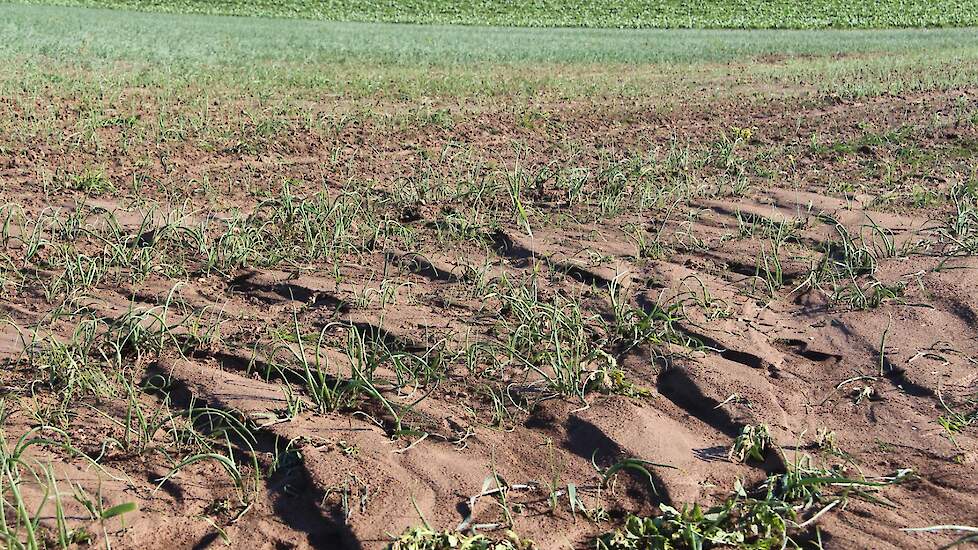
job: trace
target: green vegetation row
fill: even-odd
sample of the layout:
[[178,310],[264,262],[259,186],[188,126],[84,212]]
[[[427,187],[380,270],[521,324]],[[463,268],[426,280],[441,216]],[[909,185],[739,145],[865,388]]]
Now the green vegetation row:
[[112,0],[27,0],[27,2],[77,6],[118,8],[164,12],[298,18],[344,21],[548,27],[632,28],[778,28],[808,29],[825,28],[880,28],[978,25],[978,3],[946,0],[812,0],[805,2],[790,0],[624,0],[613,2],[602,0],[537,0],[517,2],[501,0]]
[[374,24],[174,15],[10,4],[0,4],[0,59],[21,56],[35,61],[44,58],[90,64],[118,61],[153,64],[241,64],[253,67],[255,63],[277,62],[290,64],[375,62],[443,65],[477,63],[681,63],[747,60],[760,56],[834,56],[840,54],[919,54],[925,51],[930,58],[938,51],[955,51],[970,55],[978,46],[978,34],[969,29],[902,29],[882,31],[793,31],[544,29],[431,27],[394,24]]
[[320,102],[323,92],[349,97],[378,96],[398,98],[558,94],[562,97],[612,96],[677,98],[687,89],[722,91],[717,80],[729,81],[733,63],[740,83],[793,92],[813,91],[847,97],[951,88],[971,84],[978,78],[978,34],[970,29],[816,30],[779,31],[459,27],[168,14],[0,3],[0,96],[40,89],[98,93],[108,85],[116,89],[164,89],[193,98],[225,92],[301,96]]

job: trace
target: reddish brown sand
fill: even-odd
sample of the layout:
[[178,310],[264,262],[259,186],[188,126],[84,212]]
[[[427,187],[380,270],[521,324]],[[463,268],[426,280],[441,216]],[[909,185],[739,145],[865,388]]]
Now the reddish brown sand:
[[[254,208],[257,200],[241,190],[254,186],[276,189],[287,176],[303,194],[323,183],[334,193],[350,175],[384,190],[411,184],[428,173],[450,178],[461,164],[438,159],[448,149],[495,170],[554,163],[595,169],[609,155],[645,150],[663,156],[678,142],[701,155],[730,126],[756,127],[745,151],[768,170],[745,173],[746,192],[695,196],[675,208],[594,218],[561,202],[545,180],[527,199],[534,213],[532,238],[512,219],[481,243],[439,245],[431,225],[446,214],[437,201],[417,204],[401,213],[401,221],[427,236],[414,250],[382,249],[297,270],[287,265],[186,278],[177,293],[187,306],[223,310],[222,342],[180,358],[172,353],[136,365],[140,374],[172,377],[172,407],[186,406],[191,400],[253,419],[259,426],[255,448],[263,466],[289,441],[302,460],[261,481],[253,503],[243,515],[229,477],[215,461],[190,466],[155,490],[172,463],[159,451],[135,456],[109,446],[98,470],[51,447],[35,447],[31,454],[110,503],[137,502],[139,510],[99,527],[69,501],[69,516],[118,549],[222,548],[218,525],[236,548],[379,548],[422,516],[437,529],[455,528],[490,472],[523,489],[509,491],[515,531],[544,548],[583,548],[629,513],[655,513],[657,503],[714,503],[742,479],[748,485],[783,467],[779,459],[749,466],[726,459],[732,441],[744,425],[766,423],[788,457],[808,451],[820,430],[832,430],[853,475],[877,476],[912,467],[918,477],[880,492],[895,508],[854,500],[818,520],[825,548],[935,548],[949,537],[902,532],[901,528],[941,524],[974,524],[978,515],[975,434],[966,428],[952,443],[936,421],[948,404],[962,404],[977,390],[978,258],[944,258],[930,226],[951,214],[946,204],[924,207],[880,198],[921,187],[942,194],[958,179],[974,178],[978,136],[974,122],[955,122],[955,108],[975,90],[839,102],[832,99],[702,102],[670,111],[635,101],[542,102],[543,122],[530,126],[502,108],[461,109],[453,126],[381,124],[368,119],[352,123],[328,139],[301,131],[254,154],[197,148],[190,139],[132,153],[101,151],[111,180],[126,183],[135,173],[182,183],[189,200],[213,211]],[[489,426],[491,404],[478,378],[456,361],[443,381],[415,388],[416,396],[390,396],[407,404],[424,395],[405,421],[425,436],[392,437],[382,409],[367,401],[363,407],[383,425],[349,411],[277,421],[286,405],[282,380],[256,375],[252,364],[255,336],[271,326],[289,327],[293,316],[313,333],[335,320],[369,328],[406,348],[492,337],[500,315],[499,299],[471,295],[463,262],[518,280],[536,268],[544,296],[572,296],[590,313],[607,312],[604,289],[617,277],[636,308],[689,296],[712,297],[708,307],[688,306],[681,330],[707,344],[708,350],[644,346],[618,359],[629,380],[651,392],[643,398],[591,393],[586,401],[548,396],[519,372],[498,373],[493,380],[527,401],[499,426]],[[879,260],[877,279],[907,281],[904,297],[872,309],[850,310],[811,290],[794,291],[837,229],[815,217],[829,213],[858,235],[871,219],[894,232],[898,243],[931,239],[931,251]],[[8,149],[0,163],[3,198],[35,214],[46,206],[72,209],[82,193],[64,190],[43,198],[33,178],[45,168],[80,169],[94,161],[83,152],[71,157],[41,141]],[[785,284],[771,295],[755,276],[764,238],[739,236],[740,219],[810,219],[782,255]],[[10,441],[37,423],[21,404],[33,398],[26,382],[36,376],[19,356],[18,334],[6,324],[0,333],[0,351],[10,360],[3,381],[10,416],[3,431]],[[178,279],[156,273],[138,287],[113,283],[88,292],[87,306],[107,317],[161,303]],[[125,417],[124,401],[83,399],[75,403],[68,431],[77,447],[97,457],[108,434],[121,438],[121,429],[103,416]],[[655,469],[657,496],[626,475],[601,492],[595,468],[632,456],[677,467]],[[0,312],[22,328],[36,323],[53,308],[38,288],[5,289]],[[605,508],[609,519],[599,524],[571,514],[565,499],[553,513],[547,499],[555,474],[561,486],[575,483],[586,506]],[[141,216],[119,192],[88,199],[88,206],[114,210],[125,229],[136,232]],[[378,288],[384,272],[409,282],[385,308],[357,300],[369,288]],[[635,258],[634,226],[660,233],[669,248],[661,258]],[[233,191],[219,190],[216,199],[189,192],[207,174],[239,181]],[[497,500],[483,497],[472,512],[475,524],[505,521]],[[713,166],[690,167],[706,188],[729,181]],[[814,150],[812,134],[823,143],[857,143],[850,151]],[[863,138],[908,128],[899,141],[875,142]],[[4,253],[15,260],[25,253],[13,238]],[[512,141],[524,142],[529,153],[518,159]],[[75,327],[65,319],[54,326],[66,336]],[[907,161],[907,149],[921,150],[920,161]],[[158,395],[141,397],[150,408],[159,406]],[[44,384],[38,384],[35,399],[46,402]],[[884,330],[884,376],[878,376]],[[866,400],[855,397],[863,386],[872,388]],[[103,128],[108,144],[115,129]]]

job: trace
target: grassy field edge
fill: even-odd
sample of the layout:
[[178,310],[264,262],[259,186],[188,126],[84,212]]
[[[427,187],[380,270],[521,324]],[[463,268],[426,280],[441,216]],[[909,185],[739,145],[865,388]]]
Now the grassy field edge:
[[18,0],[18,3],[110,8],[156,12],[314,19],[340,21],[535,27],[641,28],[761,29],[886,28],[961,27],[978,25],[978,3],[919,0],[862,0],[847,2],[836,0],[814,0],[802,3],[789,1],[729,0],[718,2],[693,2],[681,0],[632,0],[610,3],[593,0],[538,0],[531,2],[510,3],[495,1],[396,0],[392,2],[339,0],[263,0],[252,2],[228,0]]

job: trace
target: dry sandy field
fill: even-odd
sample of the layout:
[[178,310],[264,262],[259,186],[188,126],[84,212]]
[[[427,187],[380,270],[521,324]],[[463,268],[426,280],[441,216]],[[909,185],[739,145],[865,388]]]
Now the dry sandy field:
[[465,28],[134,13],[0,4],[0,540],[10,548],[484,549],[937,548],[975,537],[978,513],[978,31],[971,29],[852,31],[700,31]]

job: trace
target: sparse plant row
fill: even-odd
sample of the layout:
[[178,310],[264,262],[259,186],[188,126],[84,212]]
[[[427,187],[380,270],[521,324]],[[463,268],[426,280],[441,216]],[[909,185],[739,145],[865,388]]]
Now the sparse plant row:
[[[276,178],[271,186],[266,181],[245,189],[218,173],[193,174],[189,187],[167,175],[166,156],[184,153],[177,146],[185,140],[204,141],[220,139],[208,136],[210,130],[204,125],[177,141],[176,150],[162,154],[162,175],[148,159],[136,163],[121,177],[104,169],[108,157],[159,154],[155,149],[172,147],[164,140],[148,138],[121,149],[103,141],[117,139],[112,131],[93,131],[89,139],[76,143],[52,143],[25,130],[22,144],[17,142],[18,125],[36,117],[14,112],[7,137],[12,151],[31,146],[39,139],[54,148],[88,158],[86,165],[73,170],[60,166],[50,172],[35,166],[35,182],[47,197],[68,190],[83,196],[123,195],[136,205],[150,197],[176,206],[204,195],[213,202],[243,193],[252,204],[275,197],[283,181],[292,183],[295,192],[312,198],[326,186],[352,191],[365,187],[393,195],[386,202],[395,202],[405,211],[418,211],[421,205],[438,204],[441,208],[456,207],[455,217],[476,218],[489,207],[498,209],[515,200],[547,207],[588,207],[596,218],[612,216],[631,210],[643,211],[667,206],[678,199],[704,195],[743,194],[750,186],[749,177],[772,171],[770,155],[748,144],[749,139],[738,133],[723,132],[703,146],[675,138],[666,144],[641,143],[629,148],[599,147],[583,142],[563,152],[533,150],[521,143],[511,151],[487,151],[452,143],[434,144],[443,148],[437,155],[423,148],[407,160],[414,174],[395,182],[377,183],[355,172],[365,168],[355,155],[341,151],[346,127],[387,134],[391,131],[362,120],[337,120],[317,129],[291,127],[292,115],[282,115],[281,128],[269,141],[287,142],[298,134],[332,152],[330,158],[316,158],[349,182],[345,185],[288,177]],[[547,121],[548,113],[529,108],[523,113],[513,113],[515,126],[543,125],[558,130],[561,124]],[[239,143],[254,138],[254,131],[244,127],[228,140]],[[181,105],[171,116],[194,116]],[[215,155],[235,157],[244,153],[226,150]],[[279,153],[259,148],[244,154]],[[69,125],[64,133],[76,134]],[[59,118],[50,124],[65,124]],[[467,212],[470,202],[476,211]]]
[[[961,220],[959,205],[952,213],[940,212],[928,221],[908,230],[899,236],[892,230],[876,222],[871,214],[866,214],[864,223],[855,227],[848,227],[830,214],[807,212],[803,216],[783,221],[776,221],[747,213],[737,212],[740,237],[757,241],[759,249],[751,291],[756,291],[760,284],[768,296],[775,297],[783,290],[791,294],[816,291],[824,295],[831,306],[854,310],[874,309],[885,303],[903,300],[909,284],[920,285],[921,272],[893,281],[880,280],[877,275],[881,263],[915,256],[940,259],[929,269],[935,272],[942,270],[945,263],[956,256],[971,256],[967,225],[954,229],[955,220]],[[805,235],[816,225],[830,228],[832,236],[823,240]],[[961,192],[956,185],[947,192],[949,197],[959,197]]]
[[[104,456],[137,456],[161,454],[171,465],[171,471],[160,480],[161,484],[197,462],[212,461],[222,466],[237,487],[244,507],[260,481],[252,429],[229,413],[191,404],[184,412],[171,408],[166,375],[154,375],[138,386],[133,379],[139,367],[157,356],[175,351],[182,354],[214,347],[213,336],[197,335],[198,320],[205,312],[188,315],[178,313],[183,307],[175,293],[161,307],[133,311],[117,320],[109,321],[80,314],[79,329],[66,343],[55,337],[24,336],[29,342],[25,366],[51,376],[43,383],[60,397],[60,405],[33,410],[42,425],[56,424],[70,431],[75,408],[93,399],[120,397],[128,402],[123,419],[91,408],[117,427],[121,435],[108,437],[94,461],[98,462]],[[415,385],[443,378],[441,351],[436,347],[419,354],[396,350],[377,336],[347,327],[349,378],[343,377],[327,362],[321,362],[320,348],[331,327],[324,329],[316,339],[315,359],[309,359],[304,343],[315,335],[305,335],[295,320],[292,333],[279,334],[280,344],[270,353],[274,362],[264,363],[265,372],[284,377],[287,389],[294,384],[302,388],[303,398],[291,393],[288,417],[307,411],[306,398],[319,413],[347,409],[371,411],[356,402],[365,397],[376,405],[376,411],[392,421],[391,430],[394,435],[411,433],[401,419],[410,409],[390,396],[408,383]],[[374,374],[379,366],[397,374],[397,380],[381,379]],[[146,392],[162,399],[162,405],[144,405]],[[528,307],[539,308],[543,305],[533,302]],[[214,334],[214,328],[204,334]]]
[[[105,397],[127,395],[132,405],[124,423],[124,435],[112,444],[127,453],[142,453],[164,447],[175,453],[166,479],[200,461],[212,461],[221,466],[239,489],[243,506],[260,482],[256,451],[249,447],[248,428],[220,412],[205,412],[190,424],[205,421],[212,426],[193,430],[190,447],[158,438],[160,433],[184,434],[179,416],[158,416],[140,408],[133,383],[107,376],[101,369],[125,370],[125,366],[168,349],[183,351],[208,348],[208,336],[190,329],[204,313],[194,312],[175,324],[167,321],[171,302],[169,298],[159,309],[133,313],[111,323],[95,318],[78,323],[78,344],[63,345],[54,338],[37,340],[43,343],[32,350],[31,366],[54,376],[47,382],[66,404],[44,411],[43,422],[66,425],[71,409],[66,405],[86,396]],[[585,399],[590,392],[599,391],[642,396],[642,390],[628,382],[616,365],[615,354],[639,345],[697,345],[675,328],[674,323],[683,320],[682,303],[650,311],[635,310],[613,290],[605,300],[614,319],[611,323],[582,309],[577,300],[558,296],[544,300],[532,285],[502,285],[497,288],[498,299],[509,306],[500,324],[501,334],[510,339],[508,344],[491,347],[474,364],[497,375],[515,368],[535,373],[549,392]],[[325,330],[318,335],[313,360],[304,345],[311,340],[294,319],[294,335],[283,335],[273,354],[280,360],[271,371],[292,381],[301,392],[286,390],[290,405],[287,414],[293,416],[309,409],[320,413],[338,410],[362,410],[379,418],[393,434],[411,434],[411,425],[403,420],[412,405],[401,405],[395,395],[409,385],[429,384],[445,376],[445,365],[459,358],[447,356],[437,347],[417,353],[393,349],[376,338],[368,340],[363,332],[347,327],[349,376],[318,360]],[[893,248],[865,252],[865,242],[858,249],[849,238],[842,241],[847,265],[858,271]],[[301,208],[277,199],[268,204],[272,220],[303,220]],[[676,512],[677,523],[700,521],[699,516]],[[395,372],[395,379],[374,376],[380,366]],[[43,234],[80,235],[86,230],[59,230]],[[736,500],[731,514],[742,514]],[[770,533],[775,538],[786,536],[776,530]],[[223,420],[214,428],[212,417]],[[787,507],[777,513],[789,514]]]
[[[31,445],[85,459],[103,476],[102,463],[118,468],[119,459],[159,460],[169,471],[156,481],[160,486],[199,462],[213,462],[224,470],[236,492],[239,517],[250,508],[264,475],[270,475],[277,459],[257,450],[256,426],[236,412],[212,408],[190,396],[184,401],[174,402],[175,389],[168,373],[152,369],[162,356],[211,349],[220,341],[220,314],[213,320],[206,309],[188,313],[173,291],[161,306],[131,310],[118,319],[108,320],[84,311],[61,315],[59,322],[74,321],[77,328],[67,339],[49,333],[42,326],[21,333],[25,349],[21,360],[12,363],[21,387],[7,410],[32,419],[40,427],[22,436],[6,465],[11,469],[2,488],[5,516],[15,521],[4,525],[2,535],[13,548],[67,548],[74,544],[90,542],[98,535],[109,545],[108,533],[93,534],[78,517],[68,520],[61,515],[62,497],[51,469],[19,457]],[[82,449],[70,442],[79,413],[99,417],[108,426],[98,446]],[[91,511],[93,520],[104,521],[136,509],[131,502],[106,509],[87,492],[92,488],[72,483],[73,498]],[[19,495],[19,486],[25,482],[45,489],[43,501],[28,504],[39,508],[31,512]],[[58,513],[54,532],[37,522],[52,506]],[[0,432],[0,458],[6,457],[6,437]]]
[[[611,326],[597,322],[599,317],[585,317],[579,309],[557,297],[554,303],[541,302],[535,294],[520,296],[518,286],[502,293],[500,302],[516,313],[516,321],[503,323],[510,342],[464,352],[488,364],[479,366],[480,371],[497,373],[515,369],[536,373],[552,392],[584,398],[588,392],[642,393],[628,382],[617,366],[617,354],[643,343],[696,345],[672,327],[676,320],[682,319],[681,309],[669,308],[650,313],[623,306],[613,292],[610,299],[616,322]],[[332,258],[370,248],[351,239],[355,219],[379,219],[369,198],[346,205],[347,194],[331,200],[325,193],[308,199],[295,196],[286,184],[279,195],[261,202],[250,215],[226,222],[229,229],[213,241],[228,246],[223,249],[207,248],[203,231],[194,243],[208,260],[198,272],[266,262],[273,266],[279,257],[301,258],[308,262],[329,252]],[[41,256],[58,241],[75,242],[84,235],[104,244],[103,255],[94,260],[82,255],[71,258],[71,247],[62,248],[64,274],[54,279],[49,297],[58,294],[60,285],[78,292],[97,288],[107,267],[132,264],[134,247],[152,251],[156,245],[185,244],[190,230],[174,224],[148,229],[154,214],[147,214],[135,238],[121,229],[111,214],[98,223],[98,228],[89,228],[80,208],[63,218],[56,213],[44,213],[32,222],[16,205],[4,205],[4,243],[19,241],[26,260]],[[894,246],[892,233],[874,223],[865,226],[858,243],[841,224],[827,217],[825,221],[834,224],[841,238],[838,250],[830,249],[808,283],[816,289],[828,278],[834,288],[834,299],[846,301],[856,308],[874,307],[886,299],[898,297],[900,292],[875,281],[865,291],[857,278],[874,273],[877,260],[905,253]],[[303,349],[295,357],[300,360],[305,385],[313,397],[314,407],[323,412],[338,409],[364,391],[387,409],[400,432],[400,415],[373,383],[372,374],[377,367],[353,369],[346,382],[318,368],[310,369]],[[85,356],[76,356],[52,339],[47,359],[74,365],[57,385],[65,385],[65,402],[74,395],[76,383],[87,390],[110,387],[97,369],[88,368]],[[430,367],[430,356],[406,360],[389,351],[398,379],[392,390],[423,378],[426,383],[445,374]],[[794,227],[762,225],[762,230],[778,244],[796,239]],[[93,337],[100,329],[97,322],[79,324],[79,333]],[[752,227],[741,217],[741,234],[754,235],[756,223]],[[772,279],[771,290],[781,288],[783,281]],[[43,268],[57,266],[57,261],[41,261]],[[423,366],[421,375],[410,364],[413,360]],[[347,356],[364,361],[362,353]],[[768,279],[777,273],[765,268]],[[347,389],[353,398],[343,397]]]
[[[0,207],[4,222],[2,240],[18,259],[45,276],[46,297],[73,296],[96,287],[108,277],[112,281],[138,283],[154,272],[170,277],[215,271],[225,273],[242,266],[299,265],[336,260],[341,255],[392,247],[413,247],[432,236],[441,243],[482,241],[500,225],[513,222],[530,232],[541,203],[561,202],[564,208],[592,208],[595,217],[619,214],[628,207],[646,211],[662,208],[668,201],[687,200],[692,196],[715,192],[691,185],[688,174],[690,155],[673,149],[661,164],[654,158],[632,157],[627,166],[613,165],[597,176],[571,182],[545,166],[537,171],[518,168],[504,177],[509,181],[508,189],[491,173],[472,174],[480,180],[450,184],[420,180],[396,188],[395,192],[353,190],[355,183],[337,194],[323,191],[302,197],[292,187],[300,182],[285,181],[278,193],[261,198],[246,212],[233,211],[228,215],[192,212],[181,206],[162,214],[164,207],[144,204],[141,224],[133,230],[122,228],[114,213],[90,209],[82,202],[72,210],[44,210],[32,216],[13,202]],[[442,215],[420,228],[414,223],[432,203],[438,204]],[[658,177],[685,174],[664,189],[657,184]],[[700,165],[710,164],[709,152]]]
[[[399,239],[410,233],[404,224],[390,219],[391,204],[347,192],[333,198],[324,193],[305,198],[294,195],[287,182],[279,194],[260,202],[251,213],[223,219],[224,232],[208,232],[209,217],[197,228],[170,223],[148,229],[152,215],[145,216],[136,238],[122,230],[111,214],[106,217],[103,230],[88,229],[80,208],[62,218],[58,212],[43,213],[35,220],[30,220],[13,204],[4,205],[4,242],[20,241],[25,263],[35,259],[41,269],[62,268],[62,273],[52,279],[48,296],[69,295],[97,287],[110,267],[137,266],[129,273],[138,281],[154,268],[155,248],[188,249],[204,260],[194,271],[227,270],[246,265],[274,265],[286,258],[312,261],[335,258],[342,254],[367,250],[374,246],[378,237],[392,234]],[[864,289],[856,278],[873,273],[876,258],[897,255],[891,232],[875,224],[866,227],[871,237],[858,245],[841,224],[834,222],[840,236],[839,254],[830,249],[807,283],[816,288],[826,279],[832,280],[834,299],[852,303],[854,308],[871,307],[900,294],[902,288],[873,281]],[[666,159],[665,170],[658,170],[655,163],[612,167],[613,175],[601,175],[606,182],[627,181],[633,178],[650,183],[649,169],[656,173],[687,173],[692,166],[688,150],[677,155],[675,149]],[[475,191],[476,206],[482,201],[482,192],[493,186],[483,186],[450,195],[410,186],[402,188],[393,202],[394,210],[440,200],[471,202]],[[729,168],[740,166],[741,160],[731,152],[751,138],[752,130],[733,128],[733,138],[723,136],[697,164]],[[525,184],[542,193],[553,176],[546,170],[536,173],[518,170],[508,177],[519,184],[510,186],[514,217],[529,228],[528,208],[518,201]],[[783,287],[777,246],[792,239],[793,228],[780,227],[769,236],[775,241],[770,256],[763,256],[763,273],[772,291]],[[481,239],[480,225],[446,216],[446,223],[434,223],[438,236],[453,233],[463,241]],[[968,253],[957,238],[967,234],[967,191],[952,190],[950,196],[956,200],[959,224],[940,233]],[[75,253],[73,246],[83,234],[104,245],[101,255],[89,256]],[[568,185],[566,201],[570,206],[578,200],[583,186]],[[489,219],[499,216],[499,198],[485,201]],[[599,199],[600,212],[614,214],[621,206],[609,206]],[[187,260],[186,254],[168,265],[180,270]],[[626,187],[614,187],[618,191],[607,195],[620,202]],[[741,218],[741,234],[755,231]],[[547,200],[544,193],[534,202]]]
[[[530,232],[540,209],[585,207],[594,221],[634,211],[643,212],[671,207],[679,200],[746,194],[758,179],[763,180],[781,169],[772,157],[774,153],[756,145],[755,129],[734,127],[723,131],[707,144],[697,145],[674,139],[665,147],[652,146],[646,151],[623,152],[612,149],[589,152],[597,157],[581,162],[579,150],[545,163],[523,160],[531,154],[521,145],[514,154],[488,158],[478,151],[447,145],[438,159],[426,151],[419,151],[418,174],[391,186],[391,198],[376,197],[369,206],[390,217],[391,231],[408,235],[407,222],[425,214],[432,204],[439,204],[445,219],[436,221],[440,236],[462,238],[503,221],[513,221]],[[137,173],[130,181],[115,181],[100,167],[97,158],[90,167],[71,173],[66,171],[50,182],[42,177],[46,195],[67,188],[89,195],[99,195],[111,190],[132,195],[134,200],[149,191],[170,203],[180,203],[202,193],[216,201],[232,190],[206,176],[188,187]],[[290,185],[310,202],[324,186],[292,179]],[[258,203],[263,199],[274,200],[280,183],[250,190],[249,202]],[[365,185],[379,193],[389,192],[386,185],[353,179],[341,189],[354,194]],[[289,114],[279,125],[284,128],[278,139],[297,131],[287,126]],[[245,140],[254,133],[245,128],[233,141]],[[328,143],[334,139],[327,135],[315,139]],[[512,168],[486,168],[500,164],[512,164]],[[961,211],[962,223],[966,223],[967,211]],[[144,142],[137,147],[143,149],[154,143]],[[100,139],[97,132],[86,142]],[[208,139],[189,135],[183,139]],[[217,229],[210,223],[206,231]],[[248,240],[248,235],[233,240]]]

